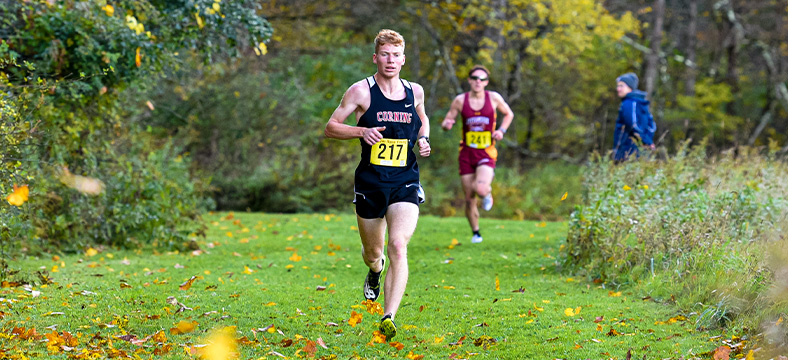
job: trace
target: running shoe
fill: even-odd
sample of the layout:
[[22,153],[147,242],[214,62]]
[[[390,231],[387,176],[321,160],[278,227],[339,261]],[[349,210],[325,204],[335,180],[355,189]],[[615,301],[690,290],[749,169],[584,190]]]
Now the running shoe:
[[380,294],[380,281],[381,275],[385,267],[385,255],[382,260],[382,264],[381,271],[377,273],[374,272],[370,269],[365,279],[363,290],[365,299],[373,301],[377,300]]
[[477,234],[473,234],[473,235],[471,239],[471,243],[481,243],[483,240],[482,236]]
[[491,194],[492,193],[490,193],[482,199],[482,208],[486,211],[490,211],[493,205],[493,198]]
[[391,318],[391,315],[387,315],[382,318],[380,325],[380,329],[379,327],[380,332],[386,336],[387,341],[394,337],[397,333],[397,327]]

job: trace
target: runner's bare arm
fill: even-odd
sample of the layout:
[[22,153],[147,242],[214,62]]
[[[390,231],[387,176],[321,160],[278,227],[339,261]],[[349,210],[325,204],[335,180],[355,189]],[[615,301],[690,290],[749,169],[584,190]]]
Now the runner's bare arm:
[[456,96],[451,105],[449,110],[446,115],[441,125],[442,129],[446,131],[450,130],[456,122],[456,117],[458,116],[462,109],[464,98],[462,94]]
[[499,93],[495,92],[492,92],[493,102],[495,105],[495,109],[503,115],[503,119],[498,129],[494,132],[493,137],[496,140],[501,140],[511,124],[513,119],[514,114],[510,107]]
[[363,138],[366,143],[373,145],[382,139],[381,131],[385,130],[386,127],[366,128],[348,125],[343,122],[356,111],[363,112],[369,107],[370,97],[369,91],[365,82],[361,81],[352,85],[345,93],[339,105],[332,115],[327,124],[324,132],[326,137],[344,140],[356,138]]
[[419,131],[418,135],[419,155],[423,157],[428,157],[431,152],[430,142],[425,137],[429,138],[430,132],[430,125],[429,120],[426,114],[424,101],[425,97],[424,91],[422,86],[416,83],[412,83],[413,88],[417,114],[422,121],[422,125]]

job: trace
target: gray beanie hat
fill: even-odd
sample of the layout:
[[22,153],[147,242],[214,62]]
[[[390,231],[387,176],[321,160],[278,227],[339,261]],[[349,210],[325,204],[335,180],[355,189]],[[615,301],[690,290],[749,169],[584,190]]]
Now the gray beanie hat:
[[634,73],[630,72],[624,74],[620,76],[615,80],[618,82],[622,82],[624,83],[633,90],[637,90],[639,81],[637,75]]

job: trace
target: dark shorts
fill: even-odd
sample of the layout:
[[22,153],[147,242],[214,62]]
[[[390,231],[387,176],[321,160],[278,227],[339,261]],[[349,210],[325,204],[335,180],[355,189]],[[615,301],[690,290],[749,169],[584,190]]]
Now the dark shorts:
[[409,185],[393,188],[382,188],[374,190],[354,190],[355,196],[354,202],[356,206],[356,212],[360,218],[368,219],[383,218],[389,205],[399,202],[406,202],[418,205],[420,203],[418,192],[419,187],[417,183],[414,185]]
[[494,169],[496,165],[497,155],[497,151],[494,145],[484,149],[478,149],[462,146],[459,153],[459,169],[460,175],[473,174],[476,172],[476,168],[481,165],[488,166]]

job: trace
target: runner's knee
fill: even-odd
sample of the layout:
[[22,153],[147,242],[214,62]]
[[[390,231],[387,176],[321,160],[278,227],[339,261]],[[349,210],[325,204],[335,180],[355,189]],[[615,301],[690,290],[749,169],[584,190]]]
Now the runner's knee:
[[394,259],[401,260],[406,259],[407,255],[407,239],[390,239],[388,246],[387,252],[390,259]]
[[470,196],[466,196],[465,201],[466,208],[467,207],[474,207],[476,204],[476,199],[475,194],[471,193]]
[[483,182],[477,182],[475,188],[475,192],[480,196],[485,196],[491,191],[491,187],[490,184]]
[[362,255],[367,263],[374,263],[380,260],[383,256],[383,248],[373,247],[362,247]]

